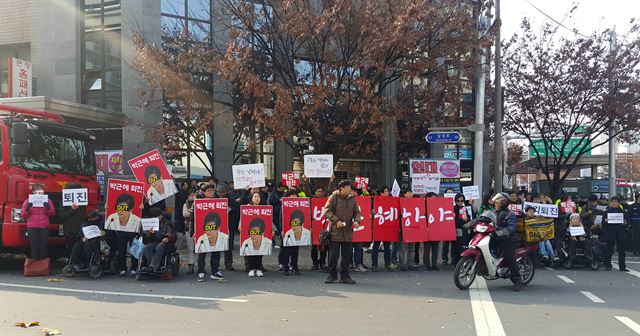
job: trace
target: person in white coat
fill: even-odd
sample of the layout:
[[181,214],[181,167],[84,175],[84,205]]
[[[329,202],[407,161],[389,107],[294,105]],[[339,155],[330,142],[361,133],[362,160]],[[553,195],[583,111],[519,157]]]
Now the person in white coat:
[[160,168],[155,165],[149,165],[145,170],[145,178],[147,182],[150,186],[147,191],[146,196],[149,201],[149,204],[152,205],[174,195],[177,191],[176,187],[172,179],[162,179]]

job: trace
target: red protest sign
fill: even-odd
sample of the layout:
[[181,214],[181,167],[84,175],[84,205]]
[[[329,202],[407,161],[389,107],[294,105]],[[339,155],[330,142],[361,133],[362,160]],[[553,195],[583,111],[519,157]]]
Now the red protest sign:
[[368,188],[369,183],[369,179],[368,177],[356,176],[355,179],[355,188],[358,189],[363,190]]
[[561,202],[560,205],[560,212],[564,214],[571,214],[576,212],[576,203],[571,200],[567,200],[569,201]]
[[173,195],[177,192],[175,184],[171,176],[166,167],[166,165],[158,150],[154,150],[149,152],[128,161],[130,167],[134,175],[138,181],[144,183],[144,190],[150,206]]
[[372,233],[371,208],[372,204],[371,197],[367,196],[356,196],[356,202],[360,210],[361,215],[360,226],[357,228],[354,227],[353,232],[353,242],[372,242]]
[[229,249],[229,245],[228,206],[228,201],[225,197],[224,199],[217,198],[215,199],[196,199],[194,202],[194,222],[196,242],[195,249],[195,253],[201,253],[225,251]]
[[400,198],[401,218],[401,225],[403,236],[403,241],[409,243],[428,241],[428,231],[426,213],[426,205],[424,199],[416,198]]
[[110,230],[132,232],[139,232],[143,206],[143,183],[137,182],[114,179],[109,179],[107,186],[107,194],[105,214],[105,229]]
[[288,186],[286,187],[299,186],[300,184],[300,178],[298,173],[296,172],[283,172],[281,175],[282,179],[281,181],[283,185]]
[[309,198],[283,198],[282,203],[283,239],[283,246],[307,246],[311,245],[311,217],[310,212],[311,206],[311,202]]
[[377,196],[374,199],[374,213],[375,211],[373,222],[373,237],[374,241],[393,242],[399,242],[399,200],[397,197]]
[[428,234],[429,241],[451,241],[456,240],[456,236],[454,208],[450,198],[438,197],[428,198],[426,208],[427,212]]
[[260,206],[248,205],[243,205],[241,208],[241,213],[240,236],[241,240],[240,251],[241,256],[271,255],[272,239],[272,226],[273,210],[272,206],[258,205]]
[[311,198],[311,204],[312,212],[311,210],[312,220],[312,241],[313,245],[320,245],[320,235],[321,231],[327,227],[327,224],[323,209],[328,199],[329,198]]

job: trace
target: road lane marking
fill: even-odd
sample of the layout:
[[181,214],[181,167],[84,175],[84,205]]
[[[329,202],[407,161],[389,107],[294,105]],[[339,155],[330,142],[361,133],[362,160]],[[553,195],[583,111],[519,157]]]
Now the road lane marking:
[[595,303],[605,303],[605,301],[601,299],[592,293],[588,291],[580,291],[580,293],[581,293]]
[[563,275],[557,275],[557,277],[564,281],[566,283],[571,284],[575,284],[575,281],[574,281],[567,277]]
[[640,324],[639,324],[632,320],[628,317],[624,316],[615,316],[615,318],[628,327],[633,331],[639,335],[640,335]]
[[17,284],[5,283],[0,283],[0,287],[9,287],[29,289],[34,289],[54,291],[79,293],[124,296],[138,297],[155,298],[159,298],[167,300],[174,299],[192,300],[201,301],[213,301],[237,303],[245,303],[249,300],[206,297],[180,296],[172,295],[150,294],[139,293],[121,292],[102,291],[65,288],[58,288],[52,287]]
[[506,336],[504,329],[486,284],[485,278],[477,277],[474,282],[469,291],[477,336]]
[[[631,269],[630,270],[628,266],[627,269],[629,269],[629,272],[624,272],[634,276],[640,278],[640,272]],[[612,263],[612,267],[617,270],[619,270],[619,265],[617,263],[613,262]]]

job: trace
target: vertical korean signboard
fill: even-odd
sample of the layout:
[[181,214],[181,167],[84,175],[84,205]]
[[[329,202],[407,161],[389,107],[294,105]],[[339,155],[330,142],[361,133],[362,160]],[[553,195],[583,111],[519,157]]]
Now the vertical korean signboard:
[[27,61],[15,58],[8,58],[8,97],[29,97],[33,95],[33,89],[32,78],[33,70],[32,63]]

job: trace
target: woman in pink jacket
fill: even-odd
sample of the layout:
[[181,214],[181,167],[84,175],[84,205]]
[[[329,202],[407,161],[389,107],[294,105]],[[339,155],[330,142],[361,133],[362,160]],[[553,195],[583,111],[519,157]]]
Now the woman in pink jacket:
[[[27,230],[31,251],[30,257],[33,259],[44,259],[48,257],[47,250],[48,245],[49,229],[50,222],[49,218],[55,215],[55,210],[54,205],[50,199],[41,206],[34,206],[28,199],[23,202],[21,215],[27,222]],[[40,184],[34,184],[32,187],[33,194],[40,195],[44,195],[44,187]]]

